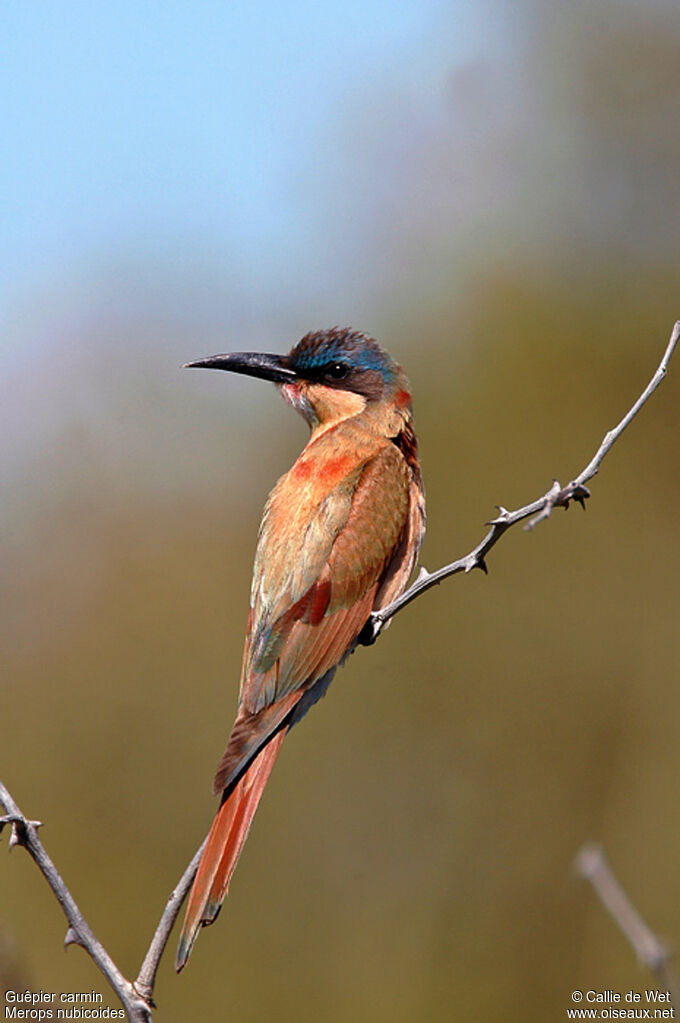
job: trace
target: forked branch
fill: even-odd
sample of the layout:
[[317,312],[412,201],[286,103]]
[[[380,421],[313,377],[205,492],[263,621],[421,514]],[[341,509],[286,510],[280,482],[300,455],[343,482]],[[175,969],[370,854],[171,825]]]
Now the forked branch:
[[[65,944],[79,944],[86,950],[121,1001],[131,1023],[150,1023],[154,1005],[152,996],[157,969],[178,912],[195,875],[202,848],[198,850],[171,895],[155,932],[136,981],[132,982],[123,975],[91,930],[38,837],[39,822],[29,820],[20,810],[5,787],[0,781],[0,801],[7,813],[0,819],[0,832],[5,825],[11,827],[10,846],[20,845],[25,848],[43,874],[59,902],[68,922]],[[387,607],[371,615],[372,632],[362,636],[362,642],[373,643],[388,621],[420,595],[449,576],[477,568],[486,571],[485,556],[511,526],[528,518],[527,529],[550,516],[554,507],[567,507],[572,500],[583,504],[590,494],[586,484],[597,473],[606,454],[664,378],[669,362],[680,336],[680,320],[675,325],[663,357],[649,384],[617,426],[606,434],[594,457],[581,474],[564,487],[557,482],[540,498],[513,512],[499,506],[499,515],[489,523],[490,529],[481,542],[466,556],[431,573],[422,568],[415,583],[399,598]]]
[[32,858],[47,881],[62,908],[68,924],[64,945],[79,944],[85,949],[120,1000],[131,1023],[150,1023],[154,1006],[152,994],[159,962],[178,912],[195,875],[202,847],[197,852],[170,896],[143,963],[137,980],[133,983],[124,976],[90,928],[62,878],[38,837],[38,832],[41,822],[30,820],[23,814],[2,782],[0,780],[0,803],[7,812],[0,819],[0,833],[5,826],[10,826],[9,848],[22,845]]

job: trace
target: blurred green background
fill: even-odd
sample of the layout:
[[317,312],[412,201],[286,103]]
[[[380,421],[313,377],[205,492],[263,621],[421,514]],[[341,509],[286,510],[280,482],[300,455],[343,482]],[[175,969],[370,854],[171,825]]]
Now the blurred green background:
[[[680,311],[680,11],[662,0],[486,3],[203,4],[5,5],[0,14],[4,137],[0,415],[2,634],[0,775],[26,813],[45,822],[42,838],[90,923],[125,972],[135,975],[166,899],[212,819],[211,779],[234,715],[255,534],[266,492],[302,448],[306,431],[269,387],[216,374],[183,374],[181,362],[226,349],[285,350],[308,329],[347,323],[374,334],[405,364],[413,386],[430,518],[422,560],[429,569],[469,551],[499,502],[513,508],[577,473],[650,377]],[[156,989],[157,1020],[410,1021],[563,1019],[574,988],[642,989],[654,986],[571,863],[583,840],[599,840],[650,926],[676,946],[680,939],[680,743],[679,366],[607,459],[585,515],[576,507],[530,534],[511,532],[489,557],[490,575],[452,579],[405,611],[375,647],[352,656],[324,700],[285,743],[218,924],[202,934],[186,973],[176,979],[166,954]],[[27,855],[0,855],[0,978],[6,986],[107,992],[80,949],[60,950],[65,927],[56,903]]]

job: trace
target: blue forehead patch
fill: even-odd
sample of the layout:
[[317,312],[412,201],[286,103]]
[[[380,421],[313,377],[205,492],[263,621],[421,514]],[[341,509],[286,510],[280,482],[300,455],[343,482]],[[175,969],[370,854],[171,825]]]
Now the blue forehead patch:
[[367,371],[380,372],[386,381],[391,381],[396,377],[397,367],[387,352],[373,339],[349,328],[333,328],[329,330],[309,333],[291,350],[289,358],[291,366],[302,371],[319,369],[327,364],[335,362],[344,362],[357,369]]

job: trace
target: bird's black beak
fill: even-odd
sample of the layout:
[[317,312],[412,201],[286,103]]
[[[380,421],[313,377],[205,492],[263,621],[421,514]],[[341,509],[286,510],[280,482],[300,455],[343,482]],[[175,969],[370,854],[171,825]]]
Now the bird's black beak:
[[289,383],[298,379],[297,372],[288,365],[288,358],[277,354],[259,353],[229,353],[210,357],[197,361],[188,363],[182,368],[207,368],[224,370],[244,374],[279,383]]

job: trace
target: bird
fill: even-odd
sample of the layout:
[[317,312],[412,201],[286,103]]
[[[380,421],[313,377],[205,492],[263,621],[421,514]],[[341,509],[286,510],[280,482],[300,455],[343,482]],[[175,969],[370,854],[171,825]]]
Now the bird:
[[217,355],[186,364],[188,368],[210,368],[248,375],[275,383],[286,403],[303,416],[310,428],[310,438],[290,470],[278,480],[267,500],[257,539],[237,715],[215,775],[213,789],[221,801],[204,846],[187,905],[175,961],[178,973],[186,965],[200,928],[214,922],[220,910],[256,810],[285,735],[325,693],[338,667],[359,644],[369,645],[375,637],[370,622],[371,613],[385,607],[407,588],[425,532],[425,502],[409,384],[401,366],[372,338],[347,326],[307,333],[286,355],[246,352]]

